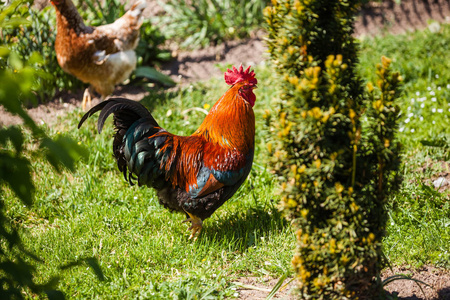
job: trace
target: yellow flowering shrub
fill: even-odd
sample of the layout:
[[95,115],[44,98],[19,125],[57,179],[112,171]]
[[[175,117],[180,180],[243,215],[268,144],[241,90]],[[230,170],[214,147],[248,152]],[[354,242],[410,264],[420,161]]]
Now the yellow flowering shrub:
[[357,56],[357,47],[353,37],[353,19],[360,1],[350,0],[272,0],[272,5],[264,10],[268,32],[268,46],[272,61],[278,73],[282,91],[280,96],[278,116],[271,115],[269,125],[274,135],[268,146],[272,159],[272,166],[282,182],[281,195],[281,206],[287,217],[291,219],[295,227],[298,246],[292,262],[296,272],[301,299],[371,299],[381,291],[380,283],[375,280],[382,267],[382,253],[381,240],[384,234],[386,218],[385,204],[390,193],[398,187],[399,144],[395,139],[399,110],[396,104],[399,94],[400,75],[390,71],[390,59],[383,57],[376,69],[378,82],[364,84],[356,72]]

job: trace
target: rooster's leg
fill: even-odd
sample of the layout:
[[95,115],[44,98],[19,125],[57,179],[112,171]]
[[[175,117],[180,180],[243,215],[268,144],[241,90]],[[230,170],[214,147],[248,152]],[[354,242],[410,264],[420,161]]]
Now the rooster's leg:
[[202,220],[199,218],[187,212],[186,212],[189,216],[190,217],[183,221],[183,223],[187,222],[191,222],[191,228],[190,226],[188,230],[192,230],[192,232],[189,238],[190,239],[194,238],[194,240],[196,240],[201,231],[202,227]]
[[86,107],[90,108],[91,104],[91,98],[90,87],[89,87],[87,88],[86,88],[83,95],[82,106],[83,111],[86,111]]

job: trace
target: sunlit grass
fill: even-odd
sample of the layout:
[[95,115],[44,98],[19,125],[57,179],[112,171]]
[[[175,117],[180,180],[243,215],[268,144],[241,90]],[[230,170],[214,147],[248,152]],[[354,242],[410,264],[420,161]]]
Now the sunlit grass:
[[[26,208],[8,192],[2,196],[7,204],[7,214],[13,223],[21,229],[26,247],[44,260],[44,264],[39,265],[39,279],[44,281],[60,271],[57,267],[83,257],[96,256],[105,276],[105,281],[100,282],[88,265],[82,265],[62,271],[59,287],[70,298],[122,298],[191,299],[197,296],[211,299],[236,297],[236,287],[231,283],[241,276],[261,276],[278,277],[290,271],[290,262],[295,244],[294,234],[277,209],[277,182],[271,173],[267,161],[266,143],[275,133],[266,128],[263,116],[267,108],[275,113],[272,102],[280,94],[271,67],[262,65],[255,69],[258,78],[257,101],[255,108],[257,123],[255,164],[248,179],[237,193],[210,218],[205,221],[203,233],[197,242],[188,241],[187,225],[182,223],[183,215],[170,212],[160,206],[153,190],[145,187],[130,187],[117,169],[111,150],[113,130],[109,119],[101,135],[96,132],[96,117],[90,118],[79,131],[77,125],[83,113],[76,110],[59,119],[57,126],[46,128],[50,135],[67,134],[89,149],[89,159],[79,162],[75,173],[64,172],[60,176],[47,164],[36,160],[33,165],[37,190],[34,204],[31,210]],[[439,193],[430,186],[430,179],[443,172],[449,172],[442,163],[449,160],[450,118],[450,61],[446,57],[450,51],[448,43],[441,42],[450,39],[449,26],[443,26],[441,33],[420,32],[409,36],[390,36],[362,42],[361,73],[370,80],[382,54],[393,59],[393,69],[399,69],[405,81],[405,89],[402,99],[402,117],[399,138],[404,146],[403,183],[400,193],[392,196],[386,237],[384,241],[386,255],[393,265],[408,264],[415,266],[430,264],[449,267],[450,221],[449,192]],[[153,92],[141,102],[149,108],[160,125],[174,134],[189,135],[199,126],[204,117],[202,110],[187,110],[194,107],[208,110],[228,87],[221,78],[214,78],[208,81],[196,83],[175,92]]]
[[[59,272],[58,267],[84,257],[96,257],[105,275],[105,281],[99,282],[95,274],[87,264],[62,271],[59,288],[72,298],[102,298],[106,295],[112,295],[116,298],[154,297],[163,299],[176,297],[187,298],[196,295],[208,296],[212,299],[235,296],[236,289],[232,281],[247,275],[278,277],[290,270],[290,261],[294,244],[294,237],[289,225],[282,217],[276,206],[279,197],[275,193],[277,186],[267,164],[264,136],[266,132],[262,115],[278,91],[265,84],[257,90],[258,101],[255,110],[258,130],[257,135],[255,164],[248,179],[237,193],[210,218],[205,221],[202,234],[197,242],[189,241],[188,225],[183,223],[184,215],[170,212],[159,205],[155,191],[146,187],[130,187],[117,169],[111,150],[113,129],[109,119],[101,135],[96,130],[97,116],[90,119],[78,131],[77,124],[83,114],[80,110],[76,110],[61,118],[55,127],[46,128],[50,136],[67,134],[89,149],[88,160],[79,162],[75,173],[65,172],[60,176],[45,163],[36,160],[33,165],[37,190],[33,208],[29,210],[13,199],[9,201],[8,214],[21,229],[26,247],[46,262],[40,266],[39,278],[46,279]],[[198,110],[187,110],[193,107],[209,109],[228,88],[221,77],[203,83],[201,82],[172,93],[153,92],[141,102],[151,110],[161,126],[175,134],[184,135],[193,134],[206,115]],[[267,68],[257,68],[257,73],[260,80],[266,81],[271,71]]]
[[388,36],[362,41],[361,64],[362,73],[369,77],[369,67],[376,62],[381,53],[393,59],[392,68],[399,70],[404,80],[404,91],[401,103],[402,115],[398,136],[404,147],[403,160],[403,170],[404,180],[401,191],[397,195],[393,195],[392,206],[390,210],[386,237],[384,241],[385,251],[392,264],[397,265],[404,264],[415,266],[431,264],[450,268],[450,252],[448,246],[450,242],[450,190],[442,193],[435,190],[431,181],[440,175],[449,172],[450,144],[450,64],[449,56],[450,48],[448,41],[450,35],[450,26],[445,25],[436,33],[432,33],[428,30],[400,36]]

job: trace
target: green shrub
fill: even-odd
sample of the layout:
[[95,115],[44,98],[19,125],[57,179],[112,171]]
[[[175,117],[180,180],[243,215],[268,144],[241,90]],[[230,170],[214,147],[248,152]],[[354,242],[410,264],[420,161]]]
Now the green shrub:
[[262,12],[268,1],[264,0],[253,0],[247,1],[233,0],[219,1],[213,0],[183,1],[169,0],[163,6],[167,13],[162,20],[165,25],[163,31],[171,38],[178,42],[181,42],[181,47],[190,48],[204,47],[211,44],[215,44],[232,39],[248,37],[251,31],[260,26],[263,22],[263,16]]
[[158,27],[152,25],[150,19],[144,19],[140,31],[140,39],[138,45],[136,49],[136,53],[138,58],[137,66],[159,65],[160,63],[168,61],[172,59],[171,53],[167,50],[158,48],[158,47],[166,42],[166,38]]
[[282,92],[278,115],[271,120],[272,131],[278,133],[268,148],[273,157],[273,167],[282,180],[282,208],[296,228],[298,246],[292,261],[297,274],[302,299],[372,299],[381,291],[381,284],[376,279],[383,265],[381,240],[384,235],[386,219],[385,205],[389,195],[398,188],[399,145],[394,136],[398,121],[399,110],[395,102],[399,95],[400,75],[389,70],[390,60],[384,57],[377,67],[378,80],[375,85],[368,83],[366,91],[356,71],[357,49],[353,36],[353,19],[360,1],[352,0],[337,1],[313,0],[272,0],[273,6],[266,8],[265,13],[269,31],[268,45],[271,58],[281,78]]
[[88,0],[84,1],[78,1],[77,7],[83,9],[78,9],[84,20],[89,20],[89,25],[92,26],[100,26],[100,25],[113,23],[116,19],[122,16],[126,12],[124,4],[117,0],[109,0],[105,1],[93,0]]

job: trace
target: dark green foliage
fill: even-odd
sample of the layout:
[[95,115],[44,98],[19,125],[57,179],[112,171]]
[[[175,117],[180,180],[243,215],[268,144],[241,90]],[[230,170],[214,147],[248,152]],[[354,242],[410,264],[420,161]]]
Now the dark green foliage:
[[[43,62],[38,54],[33,54],[27,63],[22,62],[17,53],[10,51],[6,48],[0,47],[0,62],[6,62],[14,68],[9,68],[4,65],[0,65],[0,103],[8,112],[21,117],[28,132],[20,127],[0,128],[0,253],[0,299],[20,299],[24,298],[23,288],[27,288],[32,292],[38,294],[46,293],[50,299],[63,299],[64,295],[54,289],[59,278],[54,277],[42,284],[35,283],[36,263],[44,263],[40,259],[23,248],[18,230],[5,215],[5,193],[10,189],[27,207],[32,204],[35,189],[31,164],[31,160],[44,156],[58,172],[64,167],[73,171],[75,162],[85,151],[74,141],[66,137],[62,137],[53,140],[46,135],[43,130],[36,125],[23,108],[21,100],[34,97],[31,92],[39,74],[35,69],[34,62]],[[0,29],[11,26],[16,26],[24,20],[9,17],[7,13],[0,15]],[[33,148],[25,143],[25,135],[30,133],[38,146]],[[87,262],[93,267],[95,272],[98,273],[98,264],[91,259]],[[15,1],[9,8],[13,10],[21,3]]]
[[165,43],[166,38],[162,33],[160,28],[155,26],[151,25],[151,20],[147,19],[144,19],[140,31],[140,38],[139,43],[136,49],[138,60],[138,66],[158,65],[162,62],[168,61],[173,58],[168,50],[160,49],[159,46]]
[[120,17],[126,12],[124,4],[117,0],[100,1],[98,0],[88,0],[84,1],[80,1],[79,4],[84,4],[89,8],[79,10],[84,20],[89,20],[87,25],[92,26],[100,26],[100,25],[113,23],[116,19]]
[[389,194],[397,188],[396,172],[399,166],[398,145],[394,138],[398,120],[399,110],[394,102],[398,97],[398,88],[401,78],[389,69],[390,60],[385,57],[377,68],[378,81],[376,90],[370,82],[365,94],[362,82],[356,73],[357,49],[353,36],[353,17],[360,1],[287,0],[279,1],[273,0],[273,6],[265,9],[269,35],[268,45],[271,57],[281,78],[282,91],[279,114],[271,123],[277,138],[268,147],[273,156],[273,167],[282,180],[282,207],[297,229],[298,249],[293,259],[302,298],[307,299],[326,299],[375,298],[382,286],[374,280],[381,270],[382,264],[381,240],[384,235],[386,219],[385,205]]
[[[39,101],[46,102],[53,97],[56,91],[64,89],[69,90],[82,87],[82,82],[76,79],[72,76],[66,73],[59,67],[54,49],[56,33],[56,20],[54,10],[51,6],[47,6],[41,12],[32,7],[32,1],[21,1],[17,8],[7,7],[4,11],[10,19],[21,18],[28,21],[24,24],[16,27],[2,28],[2,44],[6,46],[29,64],[37,74],[34,80],[32,89],[37,96]],[[0,59],[0,67],[12,69],[13,71],[17,69],[12,60]],[[40,61],[35,59],[37,52],[41,57]]]
[[266,0],[256,0],[246,1],[234,0],[218,1],[214,0],[182,1],[171,0],[163,5],[168,14],[162,19],[165,25],[164,30],[168,37],[181,42],[181,47],[190,48],[204,47],[209,45],[226,41],[235,38],[241,38],[248,37],[251,31],[258,27],[263,21],[263,16],[262,12],[268,1]]

